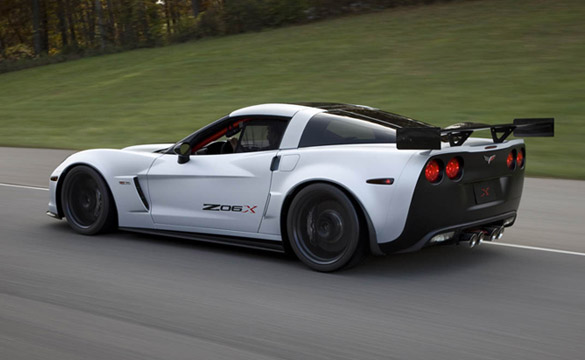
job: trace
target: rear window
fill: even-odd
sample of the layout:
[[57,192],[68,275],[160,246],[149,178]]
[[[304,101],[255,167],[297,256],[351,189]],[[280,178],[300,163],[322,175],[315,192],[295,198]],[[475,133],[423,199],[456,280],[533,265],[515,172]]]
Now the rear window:
[[342,116],[325,113],[319,113],[312,117],[307,124],[300,140],[299,147],[346,144],[386,143],[396,143],[396,133],[394,129],[368,121]]

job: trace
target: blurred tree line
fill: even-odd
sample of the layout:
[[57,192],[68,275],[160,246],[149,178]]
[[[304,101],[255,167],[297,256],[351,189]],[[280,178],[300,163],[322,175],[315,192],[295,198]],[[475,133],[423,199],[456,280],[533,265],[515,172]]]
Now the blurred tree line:
[[106,53],[141,47],[150,47],[205,37],[259,30],[268,27],[275,27],[306,22],[346,14],[373,11],[396,6],[424,4],[447,0],[0,0],[0,72],[7,71],[95,54]]

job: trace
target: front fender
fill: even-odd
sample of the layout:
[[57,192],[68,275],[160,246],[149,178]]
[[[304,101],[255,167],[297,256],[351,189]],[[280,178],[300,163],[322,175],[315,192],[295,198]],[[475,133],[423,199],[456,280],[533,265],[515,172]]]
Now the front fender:
[[70,156],[53,171],[49,187],[50,195],[49,212],[62,216],[60,200],[60,193],[63,182],[69,170],[76,166],[83,165],[92,167],[101,175],[106,182],[112,194],[117,209],[119,226],[152,227],[152,220],[137,191],[134,182],[134,178],[138,179],[147,199],[149,199],[148,188],[145,181],[148,170],[156,158],[163,155],[155,153],[138,152],[109,149],[95,149],[78,152]]

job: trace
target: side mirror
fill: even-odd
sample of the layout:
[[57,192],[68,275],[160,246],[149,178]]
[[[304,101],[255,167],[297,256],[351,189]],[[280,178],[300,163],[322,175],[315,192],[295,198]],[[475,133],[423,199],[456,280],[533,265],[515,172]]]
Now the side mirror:
[[189,161],[190,159],[191,150],[191,146],[188,142],[184,142],[179,144],[178,144],[173,148],[173,152],[178,155],[178,162],[179,164],[183,164]]

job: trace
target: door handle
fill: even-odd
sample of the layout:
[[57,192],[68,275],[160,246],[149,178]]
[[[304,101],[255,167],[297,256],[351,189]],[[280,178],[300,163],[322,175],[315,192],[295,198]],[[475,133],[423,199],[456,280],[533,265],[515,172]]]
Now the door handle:
[[275,171],[278,170],[280,162],[280,156],[274,156],[272,159],[271,163],[270,168],[271,171]]

